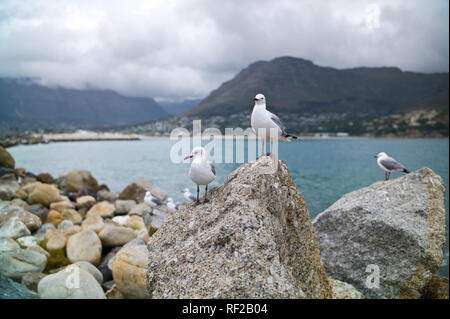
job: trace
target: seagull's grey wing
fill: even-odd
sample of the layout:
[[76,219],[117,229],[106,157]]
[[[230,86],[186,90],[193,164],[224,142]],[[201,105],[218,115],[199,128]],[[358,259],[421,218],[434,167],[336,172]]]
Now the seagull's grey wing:
[[216,177],[216,172],[214,164],[212,162],[208,163],[210,164],[211,170]]
[[189,199],[192,201],[196,201],[197,200],[195,196],[191,194],[190,196],[189,194]]
[[402,170],[406,169],[403,165],[395,160],[395,159],[389,157],[381,160],[380,159],[380,164],[383,165],[386,169],[391,170]]
[[282,133],[282,134],[286,134],[286,128],[277,115],[274,114],[269,111],[267,111],[269,114],[271,119],[280,129]]
[[155,198],[152,199],[152,200],[155,204],[159,206],[160,205],[162,205],[161,201],[159,199]]

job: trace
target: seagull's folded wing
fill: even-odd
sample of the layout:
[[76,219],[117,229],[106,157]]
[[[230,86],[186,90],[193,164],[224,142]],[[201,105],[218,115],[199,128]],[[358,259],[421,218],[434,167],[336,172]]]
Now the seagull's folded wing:
[[390,158],[380,159],[380,164],[384,166],[386,169],[391,170],[402,170],[406,168],[400,163],[395,160],[396,159]]
[[269,114],[271,119],[280,129],[282,133],[282,134],[286,134],[286,128],[277,115],[274,114],[269,111],[267,111]]

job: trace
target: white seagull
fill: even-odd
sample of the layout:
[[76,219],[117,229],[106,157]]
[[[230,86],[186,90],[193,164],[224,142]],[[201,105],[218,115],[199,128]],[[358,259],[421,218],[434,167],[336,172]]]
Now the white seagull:
[[[291,137],[293,139],[298,139],[298,137],[294,135],[287,133],[285,127],[281,121],[277,116],[266,109],[266,100],[264,94],[257,94],[253,100],[255,103],[251,117],[251,125],[252,129],[257,136],[262,139],[262,157],[264,154],[265,140],[270,140],[270,152],[266,154],[267,156],[271,156],[273,140],[278,139],[289,142]],[[277,135],[275,136],[271,136],[270,131],[275,128]]]
[[385,181],[389,180],[390,174],[392,172],[400,172],[409,173],[410,171],[408,170],[400,163],[393,158],[389,157],[385,152],[381,152],[373,157],[377,158],[377,164],[386,172],[385,175]]
[[189,201],[196,201],[196,197],[192,194],[188,188],[184,188],[184,198]]
[[167,200],[167,209],[168,211],[173,213],[177,211],[177,205],[176,205],[171,197],[170,196]]
[[145,204],[146,204],[151,207],[156,207],[162,204],[160,200],[153,196],[152,195],[150,191],[147,191],[145,195],[144,200]]
[[197,196],[195,204],[197,205],[200,203],[199,198],[200,185],[206,185],[205,192],[205,198],[204,203],[208,202],[207,196],[208,184],[212,182],[216,177],[216,173],[214,165],[208,160],[208,155],[205,148],[201,147],[195,147],[190,155],[187,156],[183,159],[193,158],[189,172],[189,176],[193,182],[197,184]]

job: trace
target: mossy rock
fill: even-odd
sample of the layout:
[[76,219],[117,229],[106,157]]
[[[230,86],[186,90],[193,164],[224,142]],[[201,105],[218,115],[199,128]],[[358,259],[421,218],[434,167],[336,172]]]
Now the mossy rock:
[[52,250],[48,250],[46,246],[45,241],[42,241],[38,243],[42,248],[49,252],[50,256],[47,259],[47,263],[43,273],[48,274],[52,272],[52,270],[58,269],[67,265],[71,264],[70,260],[67,257],[65,253],[65,249]]

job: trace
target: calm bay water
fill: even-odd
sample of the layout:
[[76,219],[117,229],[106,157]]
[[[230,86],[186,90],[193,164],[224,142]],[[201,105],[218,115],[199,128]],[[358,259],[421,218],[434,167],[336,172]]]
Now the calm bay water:
[[[346,193],[369,185],[376,181],[384,179],[384,173],[377,165],[373,155],[383,151],[403,163],[409,170],[413,171],[425,166],[429,167],[444,179],[446,187],[445,200],[447,215],[446,245],[444,253],[444,264],[438,273],[448,276],[448,222],[449,200],[448,192],[449,172],[449,148],[448,139],[306,139],[289,143],[279,142],[278,157],[286,162],[297,185],[305,197],[312,218],[328,207]],[[188,186],[194,194],[196,187],[188,178],[189,163],[175,164],[169,159],[170,150],[175,142],[162,138],[156,138],[137,141],[71,142],[17,146],[8,149],[15,159],[17,167],[23,167],[34,173],[49,172],[55,177],[68,170],[76,168],[89,170],[99,182],[107,184],[112,191],[120,192],[126,185],[141,177],[148,178],[163,189],[178,202],[184,200],[182,190]],[[220,185],[229,173],[241,164],[216,164],[217,178],[212,186]],[[393,173],[390,178],[395,178],[403,174]]]

